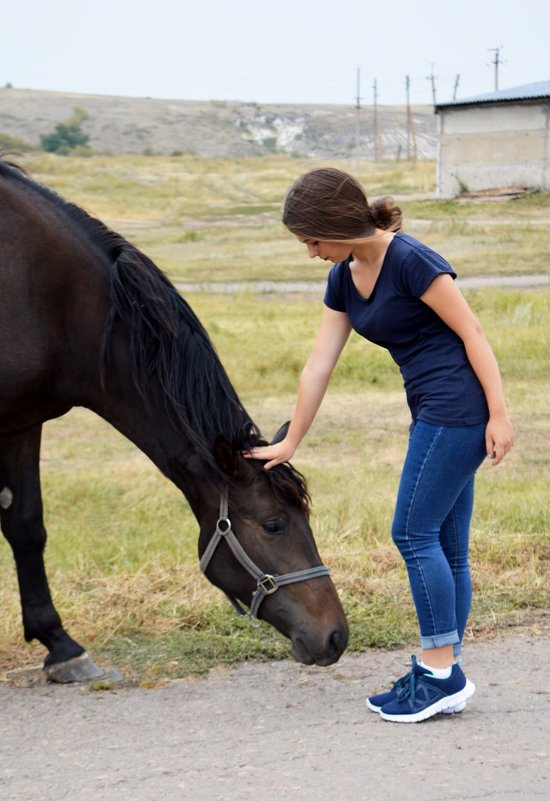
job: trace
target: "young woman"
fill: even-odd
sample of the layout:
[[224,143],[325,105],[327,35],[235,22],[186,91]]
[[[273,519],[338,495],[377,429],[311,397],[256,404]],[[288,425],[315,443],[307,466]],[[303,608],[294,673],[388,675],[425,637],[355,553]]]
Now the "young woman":
[[409,445],[402,472],[392,528],[392,537],[406,564],[420,629],[422,656],[390,691],[367,698],[367,706],[388,721],[417,722],[441,712],[460,711],[475,689],[460,667],[458,658],[470,608],[472,589],[468,561],[469,529],[472,512],[475,472],[486,456],[496,466],[513,445],[513,430],[508,416],[498,366],[481,327],[454,282],[455,272],[441,256],[414,238],[401,233],[401,212],[390,197],[369,204],[363,188],[351,175],[335,169],[317,169],[298,178],[285,199],[283,222],[307,249],[309,255],[333,262],[326,290],[322,320],[313,350],[302,372],[295,409],[286,438],[278,444],[254,448],[244,456],[266,460],[266,470],[291,458],[315,419],[331,375],[352,329],[367,339],[388,349],[401,371],[412,416]]

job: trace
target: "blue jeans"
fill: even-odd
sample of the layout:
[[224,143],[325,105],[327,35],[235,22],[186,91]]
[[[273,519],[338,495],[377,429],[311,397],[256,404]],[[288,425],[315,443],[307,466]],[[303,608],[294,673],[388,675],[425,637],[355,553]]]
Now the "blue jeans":
[[475,472],[486,456],[485,441],[486,424],[456,427],[442,426],[418,421],[412,425],[409,446],[401,477],[392,529],[392,537],[405,561],[419,624],[422,648],[429,649],[452,644],[456,656],[459,652],[471,604],[472,586],[468,558],[470,524],[473,506]]

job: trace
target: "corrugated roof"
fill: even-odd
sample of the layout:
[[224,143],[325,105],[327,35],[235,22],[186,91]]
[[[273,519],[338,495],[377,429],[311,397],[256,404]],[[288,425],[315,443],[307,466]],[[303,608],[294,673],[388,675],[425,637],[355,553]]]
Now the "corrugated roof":
[[438,103],[435,107],[436,114],[441,109],[458,106],[473,105],[545,98],[546,97],[550,98],[550,81],[541,81],[538,82],[496,91],[478,96],[454,100],[444,103]]

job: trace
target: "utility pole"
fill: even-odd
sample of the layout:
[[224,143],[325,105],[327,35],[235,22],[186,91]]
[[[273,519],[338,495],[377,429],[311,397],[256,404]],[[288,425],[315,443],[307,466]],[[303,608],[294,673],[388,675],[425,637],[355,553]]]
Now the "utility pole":
[[375,162],[378,162],[382,154],[381,154],[379,129],[378,114],[378,105],[377,101],[378,97],[377,90],[377,80],[375,77],[373,85],[374,97],[373,101],[374,109],[374,154]]
[[434,108],[436,105],[436,90],[435,81],[439,76],[434,75],[434,66],[432,62],[431,67],[431,74],[428,76],[426,76],[426,79],[431,81],[432,95]]
[[406,79],[406,136],[407,158],[409,161],[410,157],[410,133],[411,135],[410,126],[410,78],[407,74]]
[[417,156],[416,137],[414,121],[411,109],[410,100],[410,80],[409,76],[406,76],[406,88],[407,108],[406,119],[407,141],[407,159],[411,159],[411,140],[413,144],[413,159],[416,163]]
[[453,94],[453,100],[456,100],[458,87],[459,86],[460,76],[461,75],[457,74],[455,80]]
[[360,85],[360,67],[357,68],[356,89],[356,169],[359,170],[360,158],[360,112],[361,108]]
[[500,49],[502,48],[502,44],[498,47],[489,49],[490,52],[494,52],[495,54],[493,61],[494,69],[494,87],[495,91],[499,91],[499,65],[503,62],[500,58]]

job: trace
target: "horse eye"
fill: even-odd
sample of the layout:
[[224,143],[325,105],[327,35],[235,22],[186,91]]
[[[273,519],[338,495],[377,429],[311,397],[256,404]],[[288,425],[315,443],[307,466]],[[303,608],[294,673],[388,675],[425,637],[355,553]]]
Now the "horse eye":
[[266,533],[270,535],[279,535],[284,534],[284,525],[283,521],[279,520],[266,521],[263,525],[263,527]]

